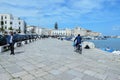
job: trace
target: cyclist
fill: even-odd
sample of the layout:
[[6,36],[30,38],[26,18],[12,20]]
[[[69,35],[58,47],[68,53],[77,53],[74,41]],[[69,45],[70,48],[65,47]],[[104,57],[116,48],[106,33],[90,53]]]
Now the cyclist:
[[78,36],[74,39],[74,43],[76,40],[76,46],[79,44],[81,44],[82,39],[79,33]]
[[80,43],[81,45],[82,37],[80,35],[79,33],[78,35],[74,40],[75,46],[77,51],[78,48],[77,48]]

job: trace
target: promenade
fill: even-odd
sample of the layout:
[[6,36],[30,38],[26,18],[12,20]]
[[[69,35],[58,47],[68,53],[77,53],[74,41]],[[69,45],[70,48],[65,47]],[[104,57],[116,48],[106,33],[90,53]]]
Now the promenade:
[[20,47],[15,48],[15,55],[10,55],[10,51],[0,53],[0,80],[120,80],[120,56],[111,54],[100,50],[95,48],[96,49],[83,49],[83,54],[79,54],[75,52],[74,53],[74,49],[72,45],[72,42],[63,40],[63,41],[55,39],[41,39],[28,44],[24,45]]

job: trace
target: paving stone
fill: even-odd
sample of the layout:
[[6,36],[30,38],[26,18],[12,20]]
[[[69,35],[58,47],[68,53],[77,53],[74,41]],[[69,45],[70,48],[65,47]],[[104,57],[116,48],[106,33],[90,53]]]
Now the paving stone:
[[47,80],[57,80],[57,79],[54,75],[48,74],[42,77],[44,78],[42,79]]
[[17,66],[12,66],[10,67],[6,67],[6,69],[9,73],[14,74],[12,73],[17,73],[23,71],[23,69],[21,67]]
[[36,69],[38,67],[33,66],[35,65],[29,64],[31,65],[25,65],[21,67],[27,71]]
[[49,66],[46,66],[41,68],[42,69],[45,71],[49,71],[53,69],[53,68]]
[[30,74],[36,77],[40,77],[48,74],[49,73],[41,69],[36,69],[28,72],[30,73]]
[[118,74],[110,73],[105,74],[107,75],[107,76],[106,80],[120,80],[120,75]]
[[6,72],[5,69],[1,68],[0,69],[0,74],[2,74]]
[[76,70],[83,73],[86,69],[81,68],[77,67],[72,70]]
[[96,75],[97,73],[93,71],[89,70],[85,70],[84,73],[85,74],[92,76]]
[[62,72],[66,72],[66,71],[70,70],[70,68],[63,66],[58,69],[58,70]]
[[[80,55],[74,52],[74,48],[71,46],[71,42],[69,41],[60,41],[56,39],[46,39],[42,40],[39,40],[32,42],[29,44],[16,48],[15,49],[16,55],[9,55],[10,51],[4,52],[4,54],[0,54],[0,80],[10,80],[10,79],[19,77],[23,80],[120,80],[120,69],[119,56],[115,55],[109,54],[105,52],[95,48],[96,49],[83,49],[83,53],[84,54]],[[21,52],[23,53],[17,54],[17,52]]]
[[34,79],[32,80],[47,80],[39,77]]
[[74,67],[78,66],[80,65],[77,63],[70,63],[72,64],[68,64],[67,67],[72,68],[76,68]]
[[65,73],[65,72],[58,75],[55,76],[61,80],[71,80],[75,78],[75,76],[68,73]]
[[74,70],[71,70],[67,71],[67,73],[71,74],[77,77],[81,78],[85,75],[84,74],[78,71]]
[[30,65],[30,63],[24,60],[24,62],[22,59],[20,62],[19,60],[16,64],[20,66],[29,65]]
[[47,66],[45,64],[39,63],[38,64],[34,64],[36,67],[41,68]]
[[0,80],[10,80],[8,79],[13,78],[7,73],[3,73],[5,74],[0,74]]
[[104,80],[108,77],[107,76],[106,74],[100,74],[98,73],[93,76],[99,79]]
[[83,75],[85,76],[81,79],[84,80],[102,80],[97,78],[96,78],[92,76],[87,75]]
[[49,72],[54,75],[59,75],[57,74],[63,73],[61,71],[57,70],[53,70],[49,71]]
[[15,64],[7,61],[6,62],[2,62],[1,65],[4,67],[9,67],[10,66],[15,65]]
[[18,77],[28,74],[28,72],[24,71],[22,71],[17,73],[11,74],[13,77]]
[[14,77],[10,79],[8,80],[22,80],[22,78],[18,77]]
[[82,79],[75,77],[77,78],[71,79],[74,80],[82,80]]

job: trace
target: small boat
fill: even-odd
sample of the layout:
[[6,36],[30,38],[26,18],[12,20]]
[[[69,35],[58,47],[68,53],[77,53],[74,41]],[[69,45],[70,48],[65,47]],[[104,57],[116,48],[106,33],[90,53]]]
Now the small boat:
[[105,51],[110,52],[111,52],[115,51],[111,48],[107,47],[106,49],[105,47]]

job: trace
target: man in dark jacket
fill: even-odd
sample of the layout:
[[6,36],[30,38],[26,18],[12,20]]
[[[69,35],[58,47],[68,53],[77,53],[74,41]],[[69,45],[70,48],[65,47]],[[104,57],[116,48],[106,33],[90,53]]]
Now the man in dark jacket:
[[77,48],[78,44],[81,44],[81,42],[82,39],[79,33],[78,35],[74,40],[75,43],[76,41],[76,46]]
[[10,55],[15,55],[14,52],[14,43],[15,43],[14,39],[13,32],[10,32],[10,37],[9,35],[7,41],[10,46],[10,48],[11,52]]

